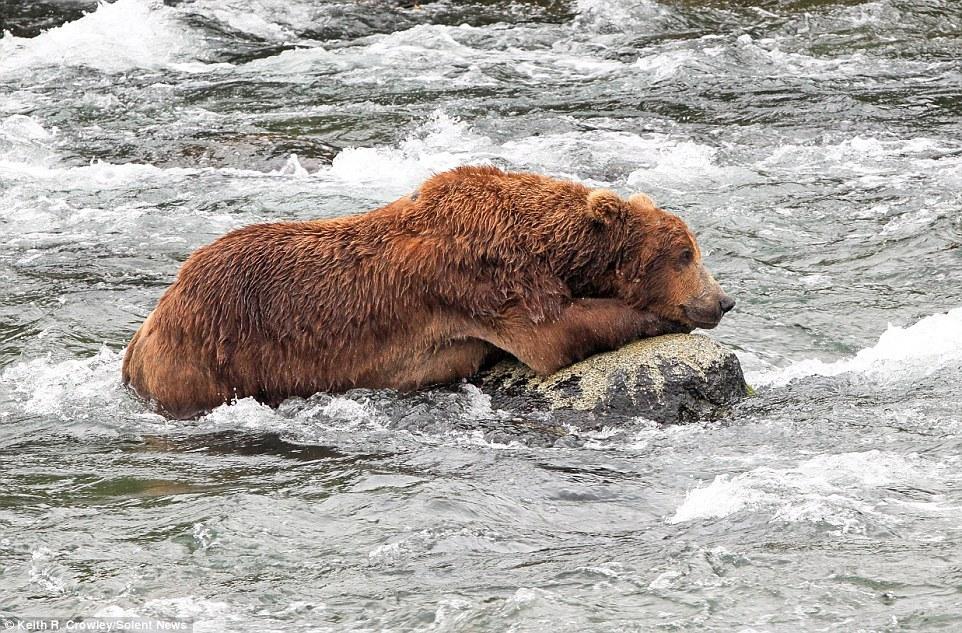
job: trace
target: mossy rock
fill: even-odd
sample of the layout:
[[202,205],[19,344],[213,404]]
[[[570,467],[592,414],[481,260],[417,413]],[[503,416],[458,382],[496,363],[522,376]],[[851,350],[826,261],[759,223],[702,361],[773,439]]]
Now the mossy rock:
[[575,414],[561,416],[565,421],[576,424],[583,418],[640,417],[660,423],[685,423],[717,417],[749,393],[739,361],[733,352],[707,336],[690,334],[674,334],[637,341],[614,351],[593,356],[542,379],[525,366],[515,361],[504,361],[480,374],[475,383],[491,397],[493,406],[519,412],[550,411]]

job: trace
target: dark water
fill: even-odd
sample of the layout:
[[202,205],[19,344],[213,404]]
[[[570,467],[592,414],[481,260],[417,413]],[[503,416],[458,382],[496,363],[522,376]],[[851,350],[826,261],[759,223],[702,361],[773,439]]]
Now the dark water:
[[[310,2],[306,0],[122,0],[101,6],[78,0],[5,0],[0,74],[0,615],[137,615],[191,619],[197,631],[962,631],[962,34],[962,5],[951,0],[567,2]],[[684,216],[699,235],[709,263],[739,306],[712,335],[736,349],[758,395],[722,422],[664,429],[641,420],[626,429],[600,429],[547,449],[483,432],[511,419],[470,388],[404,397],[366,393],[289,402],[276,412],[245,400],[192,423],[167,423],[124,393],[118,382],[122,348],[190,251],[230,229],[257,221],[335,216],[376,206],[404,193],[436,170],[479,161],[567,176],[628,193],[641,190]]]

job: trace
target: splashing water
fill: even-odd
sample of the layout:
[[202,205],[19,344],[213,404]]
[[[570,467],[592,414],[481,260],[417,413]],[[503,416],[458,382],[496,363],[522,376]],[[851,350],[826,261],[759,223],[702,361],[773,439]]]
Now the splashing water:
[[[656,630],[753,631],[956,630],[962,504],[958,459],[962,426],[961,144],[959,7],[945,0],[730,4],[645,1],[352,3],[297,0],[118,0],[97,3],[7,3],[9,33],[0,38],[0,522],[0,619],[25,615],[184,618],[199,631],[516,631]],[[275,410],[246,399],[186,422],[166,420],[119,384],[124,347],[191,251],[234,228],[256,222],[335,217],[376,207],[410,192],[434,172],[479,162],[567,177],[627,194],[642,190],[691,224],[711,269],[739,305],[710,335],[735,348],[757,393],[722,420],[665,428],[640,419],[582,430],[492,407],[489,398],[467,383],[410,394],[363,390],[288,400]]]

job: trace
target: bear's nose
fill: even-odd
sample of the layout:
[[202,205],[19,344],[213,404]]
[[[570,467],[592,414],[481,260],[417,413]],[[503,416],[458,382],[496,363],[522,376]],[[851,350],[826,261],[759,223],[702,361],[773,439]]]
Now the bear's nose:
[[719,303],[722,314],[726,313],[733,309],[735,305],[735,301],[729,296],[725,295],[720,301]]

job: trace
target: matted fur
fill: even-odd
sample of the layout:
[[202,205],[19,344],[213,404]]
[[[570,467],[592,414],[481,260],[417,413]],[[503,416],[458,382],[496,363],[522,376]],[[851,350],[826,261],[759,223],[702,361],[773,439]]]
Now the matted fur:
[[680,219],[659,209],[644,195],[627,201],[609,191],[529,173],[509,173],[493,167],[463,167],[429,178],[416,193],[368,213],[330,220],[261,224],[234,231],[193,253],[127,347],[122,380],[173,417],[190,417],[231,399],[251,396],[273,405],[288,397],[360,387],[410,389],[469,376],[498,348],[514,355],[541,373],[548,373],[594,352],[611,349],[638,337],[708,325],[708,307],[691,320],[691,306],[717,304],[723,294],[701,265],[697,243]]

